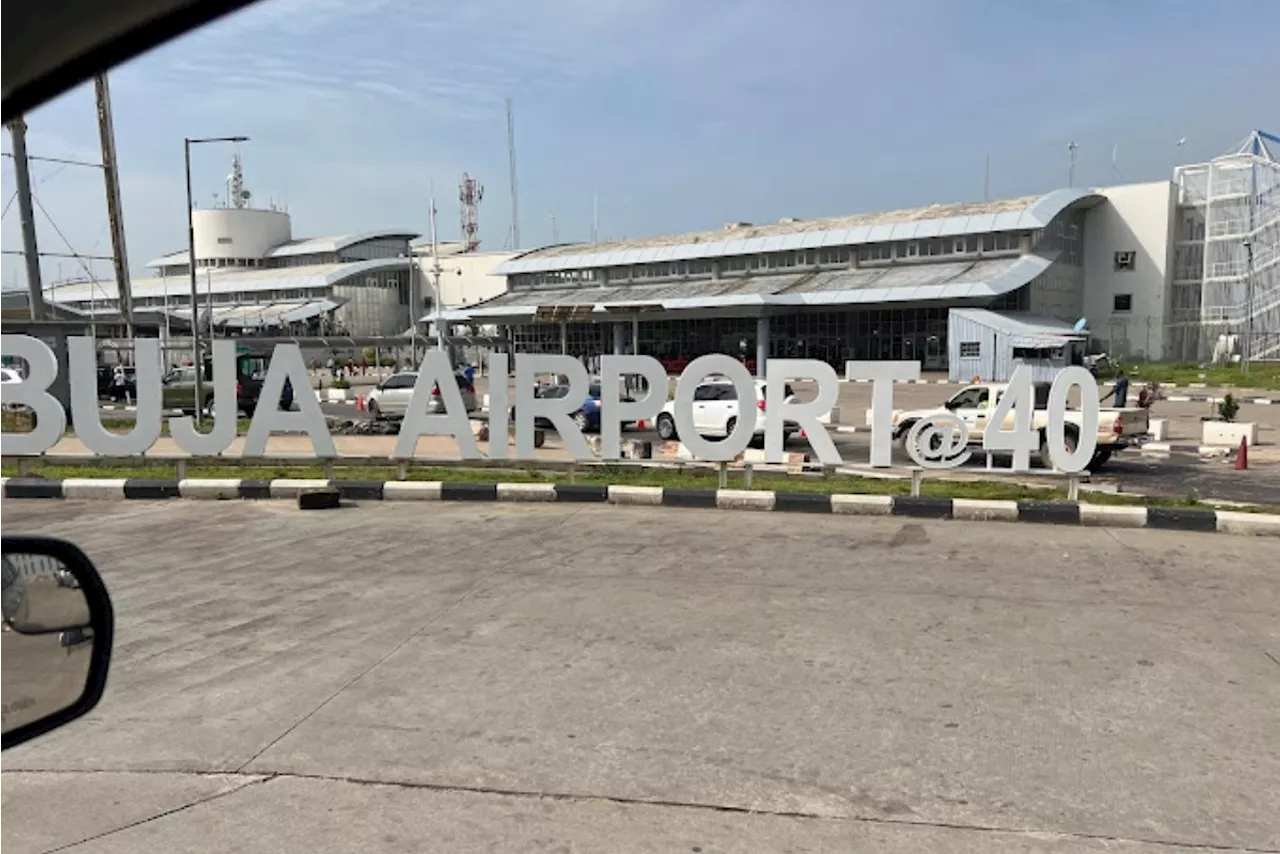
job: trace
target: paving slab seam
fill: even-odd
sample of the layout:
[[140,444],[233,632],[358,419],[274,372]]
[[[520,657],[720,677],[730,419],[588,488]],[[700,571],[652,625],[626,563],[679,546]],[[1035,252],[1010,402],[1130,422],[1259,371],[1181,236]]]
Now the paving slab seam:
[[16,770],[14,774],[151,773],[198,776],[242,777],[246,782],[236,788],[191,802],[55,850],[61,850],[106,837],[239,792],[251,786],[292,779],[447,793],[579,803],[607,803],[627,807],[650,807],[776,817],[839,823],[862,823],[942,829],[969,832],[1057,838],[1159,846],[1175,849],[1208,850],[1252,854],[1274,854],[1272,849],[1242,846],[1064,830],[1052,830],[984,824],[906,819],[862,814],[839,815],[801,810],[775,810],[699,801],[642,798],[582,793],[381,779],[348,775],[265,770],[230,772],[151,770],[114,771],[94,769]]
[[308,486],[337,487],[343,499],[356,501],[411,500],[614,504],[843,515],[885,515],[950,520],[1181,530],[1246,535],[1280,536],[1280,515],[1196,508],[1033,501],[989,501],[959,498],[836,494],[755,490],[555,484],[325,480],[165,480],[143,479],[104,480],[102,488],[92,489],[84,479],[0,478],[4,499],[83,500],[222,500],[235,499],[256,500],[289,498]]

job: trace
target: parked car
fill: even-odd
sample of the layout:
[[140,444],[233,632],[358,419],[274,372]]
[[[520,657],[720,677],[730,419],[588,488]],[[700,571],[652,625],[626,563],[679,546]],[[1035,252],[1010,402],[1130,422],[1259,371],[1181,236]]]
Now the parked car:
[[[369,393],[366,404],[370,416],[375,419],[389,417],[402,418],[407,411],[419,374],[413,370],[395,373]],[[454,378],[462,397],[465,411],[470,414],[478,409],[477,398],[473,382],[462,372],[455,372]],[[433,388],[427,404],[427,413],[439,413],[445,411],[438,385]]]
[[[571,414],[571,418],[578,429],[584,432],[599,431],[601,422],[602,392],[600,383],[594,382],[589,385],[587,396],[581,407]],[[556,383],[551,385],[539,387],[535,392],[535,397],[542,399],[556,399],[568,397],[570,389],[568,383]],[[555,428],[551,421],[543,416],[535,416],[535,426],[542,428]],[[630,402],[634,399],[621,393],[618,400]],[[510,411],[511,421],[515,420],[516,407],[512,407]],[[625,430],[632,422],[624,421],[621,426]]]
[[[0,386],[7,387],[22,382],[22,376],[14,369],[5,367],[0,369]],[[22,409],[22,405],[10,403],[6,400],[3,405],[6,410],[16,411]]]
[[[189,414],[196,412],[195,367],[187,365],[174,369],[162,379],[162,407],[167,410],[175,409]],[[263,383],[245,374],[238,374],[236,384],[236,414],[252,415],[257,405]],[[214,392],[210,363],[206,362],[201,387],[200,410],[211,416],[215,416]]]
[[[960,390],[939,408],[907,411],[895,410],[893,414],[894,440],[902,446],[915,422],[946,412],[954,414],[968,426],[970,445],[981,446],[985,430],[1007,385],[999,383],[977,383]],[[1089,465],[1090,471],[1096,471],[1108,462],[1112,455],[1128,448],[1139,446],[1149,439],[1149,414],[1146,408],[1118,408],[1100,407],[1097,428],[1097,446]],[[1039,434],[1039,459],[1046,468],[1052,464],[1048,443],[1048,403],[1051,387],[1050,383],[1034,383],[1032,429]],[[1065,412],[1065,444],[1069,453],[1075,451],[1083,415],[1077,409]],[[1002,429],[1012,430],[1015,416],[1011,412],[1006,418]]]
[[[755,413],[745,416],[741,413],[736,386],[727,378],[711,377],[695,389],[692,410],[693,423],[698,435],[706,437],[728,437],[732,432],[741,417],[750,417],[754,419],[753,441],[758,443],[763,440],[766,420],[766,381],[762,379],[754,380],[757,400]],[[659,437],[667,441],[679,439],[674,416],[674,401],[668,401],[656,419],[655,426]],[[784,443],[800,429],[799,423],[787,420],[783,426]],[[791,385],[787,384],[784,389],[784,400],[793,400],[794,394]]]

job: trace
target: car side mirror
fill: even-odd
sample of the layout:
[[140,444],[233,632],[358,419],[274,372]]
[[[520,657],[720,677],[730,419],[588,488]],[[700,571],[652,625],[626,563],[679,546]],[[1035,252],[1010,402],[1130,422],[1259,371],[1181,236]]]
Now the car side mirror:
[[947,401],[943,406],[947,409],[953,411],[957,409],[959,404],[953,399]]
[[4,695],[1,749],[5,750],[63,726],[92,710],[103,696],[112,648],[113,612],[107,589],[91,561],[73,543],[45,537],[4,536],[2,540],[3,562],[3,618],[0,648],[3,657],[2,686]]

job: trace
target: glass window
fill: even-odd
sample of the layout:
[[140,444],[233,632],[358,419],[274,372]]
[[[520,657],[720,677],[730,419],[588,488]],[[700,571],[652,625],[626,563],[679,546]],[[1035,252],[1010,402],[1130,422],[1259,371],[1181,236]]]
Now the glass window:
[[714,385],[703,385],[696,388],[693,399],[696,401],[709,401],[719,399],[719,388]]
[[1116,312],[1128,312],[1132,310],[1132,294],[1115,294],[1113,297],[1113,310]]
[[981,354],[981,342],[961,342],[959,348],[961,358],[979,358]]

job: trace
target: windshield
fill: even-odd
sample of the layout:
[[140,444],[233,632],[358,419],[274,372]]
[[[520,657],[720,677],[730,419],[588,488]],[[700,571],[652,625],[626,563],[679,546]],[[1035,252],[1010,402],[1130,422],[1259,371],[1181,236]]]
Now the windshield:
[[[261,0],[88,81],[6,125],[0,168],[3,310],[3,534],[67,537],[98,562],[115,612],[110,669],[92,667],[93,632],[23,633],[28,591],[11,578],[5,592],[3,699],[10,726],[40,695],[75,698],[85,680],[108,674],[101,706],[4,756],[4,849],[16,852],[820,852],[1279,852],[1280,543],[1280,3],[1092,0],[810,2],[625,0]],[[87,18],[51,0],[35,8],[73,41],[93,29]],[[4,41],[59,55],[15,25]]]

